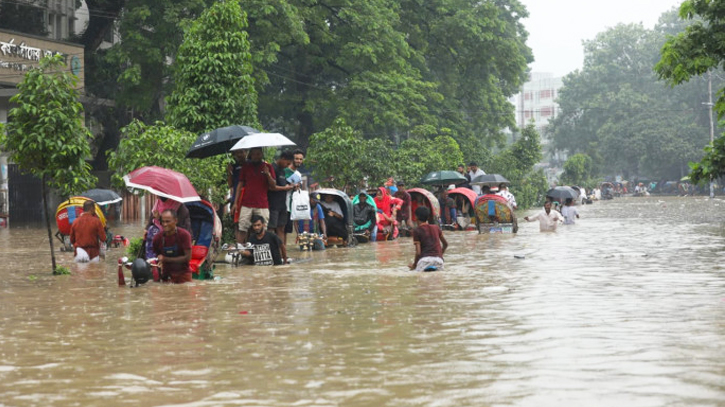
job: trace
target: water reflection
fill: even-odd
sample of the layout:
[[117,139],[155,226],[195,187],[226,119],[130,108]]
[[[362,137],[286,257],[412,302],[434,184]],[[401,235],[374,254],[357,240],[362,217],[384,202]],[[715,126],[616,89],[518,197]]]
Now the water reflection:
[[[540,234],[536,223],[522,224],[518,236],[493,236],[451,232],[444,273],[412,273],[404,271],[414,252],[410,239],[312,253],[289,250],[302,261],[292,265],[268,268],[218,266],[216,273],[222,280],[177,286],[154,284],[132,289],[116,286],[116,248],[104,264],[72,265],[72,276],[51,276],[45,230],[0,230],[0,249],[5,273],[0,285],[2,313],[0,327],[0,400],[6,405],[180,405],[189,406],[388,405],[475,406],[498,405],[547,406],[573,405],[604,406],[719,405],[725,397],[725,367],[718,344],[725,338],[722,269],[718,261],[725,249],[725,206],[721,200],[652,197],[615,200],[582,207],[580,223],[551,234]],[[138,224],[115,229],[128,237],[138,233]],[[58,253],[59,264],[72,264],[70,253]]]

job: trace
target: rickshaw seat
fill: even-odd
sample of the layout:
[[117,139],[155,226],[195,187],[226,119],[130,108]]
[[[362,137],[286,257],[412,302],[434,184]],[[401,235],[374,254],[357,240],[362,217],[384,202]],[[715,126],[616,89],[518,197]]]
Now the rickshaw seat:
[[209,248],[205,246],[200,245],[196,245],[192,247],[192,257],[189,263],[189,266],[193,274],[194,273],[198,273],[201,265],[205,260],[208,253]]

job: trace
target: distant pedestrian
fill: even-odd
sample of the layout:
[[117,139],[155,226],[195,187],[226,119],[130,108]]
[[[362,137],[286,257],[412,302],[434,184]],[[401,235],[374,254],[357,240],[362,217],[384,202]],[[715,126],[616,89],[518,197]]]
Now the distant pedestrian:
[[525,217],[524,219],[529,222],[533,221],[538,220],[540,224],[540,232],[556,231],[558,224],[564,220],[563,216],[558,211],[552,210],[552,201],[546,201],[544,205],[544,210],[540,212],[536,215],[532,217]]
[[[297,149],[292,152],[293,157],[292,161],[285,170],[285,176],[288,182],[288,183],[296,185],[295,190],[306,190],[302,177],[302,175],[299,169],[304,164],[305,155],[303,151],[299,149]],[[286,245],[288,234],[293,232],[294,227],[292,219],[288,221],[284,231],[284,235],[280,236],[282,239],[284,244]],[[286,201],[287,209],[288,213],[291,213],[292,197],[292,191],[287,192]]]
[[466,178],[466,182],[463,183],[458,185],[458,186],[463,188],[472,189],[472,186],[470,185],[471,177],[465,166],[463,164],[459,164],[457,168],[457,172],[464,176]]
[[86,200],[83,204],[83,214],[72,223],[70,235],[70,239],[75,251],[75,262],[98,262],[102,243],[106,241],[106,233],[101,221],[95,213],[96,205],[94,201],[90,200]]
[[289,219],[289,214],[286,203],[286,199],[287,193],[296,187],[296,184],[292,184],[288,182],[285,176],[285,170],[293,160],[293,155],[291,151],[284,151],[273,165],[273,169],[275,174],[275,183],[267,193],[269,208],[269,221],[267,225],[267,229],[283,239],[286,225]]
[[576,219],[578,219],[579,215],[578,211],[574,205],[572,198],[566,198],[564,207],[562,208],[561,213],[564,218],[564,224],[571,225],[575,224]]
[[506,199],[513,209],[517,209],[517,205],[515,196],[509,191],[507,186],[504,182],[499,185],[499,189],[496,194]]
[[[469,164],[470,170],[469,175],[470,179],[469,183],[474,181],[476,177],[480,176],[485,175],[485,172],[479,168],[476,162],[472,162]],[[481,195],[481,186],[479,185],[473,185],[472,188],[474,192],[476,192],[477,195]]]
[[412,223],[411,219],[412,215],[411,208],[412,199],[410,194],[406,190],[404,181],[397,181],[397,187],[398,191],[394,193],[394,197],[402,200],[403,202],[400,209],[396,214],[396,220],[398,221],[400,229],[404,228],[407,229],[412,228]]
[[432,271],[442,269],[444,264],[443,257],[448,244],[441,230],[437,225],[429,224],[428,222],[431,212],[429,208],[422,206],[415,209],[415,214],[417,227],[412,231],[415,250],[415,257],[413,262],[409,266],[410,270],[421,271]]

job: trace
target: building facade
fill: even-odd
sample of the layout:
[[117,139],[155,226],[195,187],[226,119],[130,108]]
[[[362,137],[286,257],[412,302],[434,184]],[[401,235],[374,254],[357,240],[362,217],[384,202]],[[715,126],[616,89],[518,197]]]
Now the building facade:
[[546,128],[550,120],[556,117],[559,108],[556,100],[559,91],[562,86],[562,77],[555,77],[550,73],[532,73],[529,80],[524,84],[521,92],[517,94],[514,101],[516,108],[516,114],[518,126],[522,128],[533,122],[541,135],[543,143],[548,143],[548,139],[546,136]]

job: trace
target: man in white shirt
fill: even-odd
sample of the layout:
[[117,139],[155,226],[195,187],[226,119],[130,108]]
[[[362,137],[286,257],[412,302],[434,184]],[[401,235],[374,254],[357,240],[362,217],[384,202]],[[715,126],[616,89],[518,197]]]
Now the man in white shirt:
[[525,217],[524,219],[528,222],[538,220],[540,224],[540,231],[543,232],[552,231],[556,231],[559,222],[563,222],[564,218],[559,212],[552,210],[552,205],[551,201],[547,201],[544,205],[544,210],[532,217]]
[[561,213],[564,218],[564,224],[569,225],[573,225],[579,217],[578,211],[574,205],[572,198],[566,198],[565,205],[562,209]]
[[[478,166],[476,162],[471,162],[469,165],[470,169],[469,176],[471,180],[474,180],[477,176],[484,175],[486,175],[484,171],[478,168]],[[478,195],[482,194],[481,193],[481,186],[479,185],[472,185],[472,189]]]
[[506,199],[513,209],[517,209],[517,205],[515,197],[510,191],[508,191],[507,185],[503,183],[502,182],[499,186],[499,190],[496,194]]

